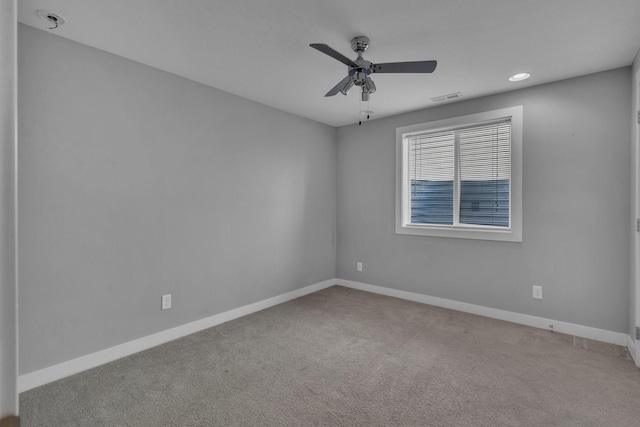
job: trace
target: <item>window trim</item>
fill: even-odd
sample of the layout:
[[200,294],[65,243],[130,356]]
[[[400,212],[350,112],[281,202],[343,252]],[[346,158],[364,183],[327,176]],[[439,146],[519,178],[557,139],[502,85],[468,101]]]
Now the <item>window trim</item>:
[[[522,105],[500,109],[396,128],[396,233],[400,234],[484,240],[522,242],[522,159],[523,137],[523,109]],[[408,224],[404,224],[405,212],[408,205],[404,197],[406,189],[405,173],[408,169],[407,158],[405,154],[405,136],[419,132],[444,130],[469,125],[479,125],[483,122],[489,122],[506,118],[511,118],[511,136],[510,221],[510,229],[499,229],[474,225],[439,226]]]

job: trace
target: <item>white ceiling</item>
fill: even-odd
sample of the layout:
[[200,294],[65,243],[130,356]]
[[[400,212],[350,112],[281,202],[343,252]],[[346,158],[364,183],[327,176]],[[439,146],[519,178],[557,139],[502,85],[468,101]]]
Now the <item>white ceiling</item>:
[[[39,8],[64,16],[67,23],[51,33],[173,73],[276,108],[334,126],[356,123],[360,117],[359,93],[355,89],[346,97],[340,94],[326,99],[323,95],[346,75],[347,66],[309,47],[309,43],[325,43],[352,59],[356,56],[349,46],[353,36],[366,35],[372,42],[364,57],[374,63],[437,59],[439,65],[433,74],[373,74],[378,91],[371,96],[370,108],[376,118],[437,105],[429,98],[460,91],[466,99],[630,65],[640,47],[640,0],[268,0],[19,0],[19,22],[44,30],[48,25],[35,14]],[[507,80],[510,75],[522,71],[532,72],[532,79],[513,84]]]

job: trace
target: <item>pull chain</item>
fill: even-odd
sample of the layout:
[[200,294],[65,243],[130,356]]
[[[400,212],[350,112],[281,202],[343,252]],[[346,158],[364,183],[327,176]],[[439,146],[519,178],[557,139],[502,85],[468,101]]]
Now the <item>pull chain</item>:
[[360,98],[360,115],[359,126],[363,125],[362,124],[362,116],[366,116],[366,120],[369,120],[371,115],[373,114],[373,112],[370,108],[370,100],[365,101],[366,103],[366,110],[363,110],[362,102],[363,102]]

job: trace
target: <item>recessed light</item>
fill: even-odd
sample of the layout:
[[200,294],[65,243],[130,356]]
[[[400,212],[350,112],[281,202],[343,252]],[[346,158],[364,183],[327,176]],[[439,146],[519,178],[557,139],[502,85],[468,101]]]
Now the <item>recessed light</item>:
[[525,73],[519,73],[515,74],[510,77],[509,76],[509,81],[515,82],[516,81],[521,81],[526,79],[530,77],[532,75],[529,73],[523,72]]

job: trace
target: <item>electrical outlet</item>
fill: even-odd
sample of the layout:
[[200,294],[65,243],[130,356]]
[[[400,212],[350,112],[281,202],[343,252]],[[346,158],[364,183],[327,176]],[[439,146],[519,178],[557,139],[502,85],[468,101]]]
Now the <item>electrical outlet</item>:
[[358,272],[362,272],[363,270],[363,263],[361,262],[357,262],[357,266],[356,264],[357,270]]
[[533,286],[533,298],[536,299],[542,299],[542,287],[540,286]]
[[172,303],[171,294],[166,294],[168,295],[163,295],[161,298],[161,309],[163,310],[170,309]]

